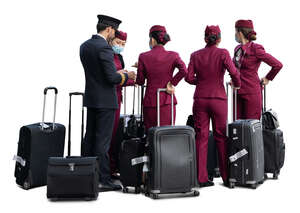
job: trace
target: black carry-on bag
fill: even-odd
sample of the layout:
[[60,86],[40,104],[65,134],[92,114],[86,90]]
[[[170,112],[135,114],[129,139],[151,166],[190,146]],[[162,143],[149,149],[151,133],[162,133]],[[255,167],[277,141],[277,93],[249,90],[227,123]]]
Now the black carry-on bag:
[[268,173],[273,173],[273,179],[278,179],[278,175],[280,174],[280,169],[283,167],[285,158],[285,145],[283,136],[283,132],[279,129],[278,130],[279,124],[278,119],[276,113],[272,110],[266,110],[266,85],[264,85],[263,90],[263,110],[262,117],[263,133],[264,149],[265,171],[265,178],[268,179]]
[[[56,105],[58,90],[54,87],[48,87],[44,89],[44,102],[43,107],[42,122],[24,126],[20,128],[18,147],[17,155],[14,156],[14,160],[16,160],[15,171],[16,183],[25,189],[29,189],[35,187],[42,186],[46,185],[47,179],[47,172],[48,158],[51,156],[55,156],[59,157],[63,156],[64,151],[65,135],[65,126],[61,124],[55,122],[56,109]],[[48,90],[54,90],[55,94],[53,123],[46,122],[48,123],[44,123],[45,114],[46,98]]]
[[[229,167],[229,187],[232,188],[236,185],[245,186],[249,186],[254,189],[260,184],[264,183],[264,151],[262,131],[262,126],[259,120],[236,120],[237,116],[237,109],[236,105],[237,101],[237,89],[233,89],[233,96],[232,100],[234,108],[233,111],[233,123],[228,124],[227,134],[229,138],[228,145]],[[228,82],[227,85],[227,93],[228,95]]]
[[[220,177],[220,172],[218,158],[218,153],[216,143],[214,139],[213,132],[211,131],[209,131],[208,147],[207,154],[207,171],[209,180],[213,181],[214,178]],[[190,126],[194,128],[194,120],[193,115],[189,115],[186,124],[188,126]]]
[[160,92],[166,92],[166,89],[158,89],[157,94],[157,120],[158,126],[149,129],[147,137],[147,154],[149,158],[148,172],[146,172],[146,176],[145,195],[155,199],[166,196],[168,197],[173,196],[199,196],[199,191],[194,190],[197,184],[196,154],[195,141],[195,133],[193,128],[188,126],[174,126],[174,98],[171,94],[172,120],[172,126],[160,126]]
[[[124,140],[121,145],[120,154],[120,180],[123,186],[123,192],[128,193],[133,186],[135,194],[141,193],[141,186],[143,183],[143,164],[141,164],[144,158],[145,150],[145,142],[143,122],[142,108],[143,94],[143,85],[142,87],[141,99],[138,100],[140,109],[137,116],[140,119],[136,128],[137,130],[135,134],[137,134],[136,137]],[[133,102],[133,108],[136,106]],[[125,99],[124,103],[127,101]],[[134,116],[134,110],[133,113]]]
[[[47,179],[47,197],[53,201],[58,200],[70,200],[77,199],[92,200],[96,200],[98,196],[99,172],[99,166],[97,157],[82,157],[70,156],[71,148],[71,100],[73,95],[78,95],[83,97],[84,93],[75,92],[69,94],[70,98],[69,119],[68,144],[68,155],[66,158],[62,157],[50,157],[49,159]],[[82,114],[81,137],[81,144],[83,141],[83,131],[84,113],[84,109],[82,105]]]
[[[142,109],[141,104],[138,108],[138,112],[139,113],[135,114],[135,88],[134,86],[133,93],[133,109],[132,114],[127,114],[126,111],[127,103],[126,98],[127,96],[126,87],[124,87],[123,100],[124,112],[125,113],[120,115],[119,124],[116,133],[115,139],[115,143],[112,148],[112,156],[114,159],[116,163],[117,171],[120,171],[120,155],[122,142],[125,140],[129,141],[130,139],[135,138],[143,138],[145,133],[144,126],[142,120]],[[144,90],[144,86],[141,86],[141,90],[139,86],[138,89],[138,102],[143,99]],[[142,97],[141,99],[139,98]]]

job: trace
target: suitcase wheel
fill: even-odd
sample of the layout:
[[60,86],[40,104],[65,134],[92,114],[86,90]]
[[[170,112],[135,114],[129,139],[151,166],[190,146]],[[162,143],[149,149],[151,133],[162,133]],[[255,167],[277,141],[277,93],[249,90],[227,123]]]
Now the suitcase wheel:
[[228,184],[229,188],[231,188],[231,189],[235,187],[235,183],[233,182],[229,182],[229,186]]
[[264,180],[263,180],[259,182],[257,183],[259,184],[263,184],[264,182]]
[[135,194],[140,194],[141,192],[141,188],[139,187],[135,187]]
[[145,196],[148,197],[150,197],[150,194],[147,192],[145,192]]
[[128,193],[128,191],[129,191],[127,187],[124,187],[122,191],[124,192],[122,193]]
[[29,182],[27,181],[26,180],[23,184],[23,188],[26,190],[30,189],[30,187],[31,187]]
[[158,194],[150,194],[150,197],[153,199],[158,199],[159,198]]
[[253,184],[251,184],[251,188],[254,189],[258,188],[257,187],[257,183]]
[[195,197],[200,195],[199,191],[195,190],[193,195],[195,196]]

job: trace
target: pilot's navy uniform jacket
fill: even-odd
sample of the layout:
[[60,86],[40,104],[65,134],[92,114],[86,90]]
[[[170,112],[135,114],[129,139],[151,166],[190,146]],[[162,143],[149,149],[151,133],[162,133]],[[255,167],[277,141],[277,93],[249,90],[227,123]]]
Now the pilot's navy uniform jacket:
[[113,127],[115,112],[118,106],[116,91],[116,85],[122,85],[126,83],[129,75],[117,73],[114,61],[113,51],[104,38],[99,35],[93,35],[92,38],[83,43],[80,47],[80,57],[85,73],[85,85],[84,106],[87,107],[87,122],[85,139],[82,145],[82,156],[96,156],[99,158],[100,176],[100,183],[106,183],[110,181],[110,168],[108,152],[110,145]]
[[[105,39],[98,35],[93,35],[92,38],[83,43],[80,48],[80,57],[82,64],[84,68],[86,80],[84,102],[84,106],[94,108],[118,109],[116,90],[116,85],[120,84],[122,80],[122,76],[117,72],[114,62],[114,57],[113,50]],[[125,81],[122,83],[125,84],[128,78],[125,73]]]

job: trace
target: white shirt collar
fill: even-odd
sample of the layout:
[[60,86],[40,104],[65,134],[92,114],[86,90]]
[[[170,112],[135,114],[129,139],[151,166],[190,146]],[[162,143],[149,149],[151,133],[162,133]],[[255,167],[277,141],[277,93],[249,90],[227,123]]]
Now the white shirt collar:
[[98,33],[97,35],[98,35],[103,38],[107,41],[107,40],[102,34]]

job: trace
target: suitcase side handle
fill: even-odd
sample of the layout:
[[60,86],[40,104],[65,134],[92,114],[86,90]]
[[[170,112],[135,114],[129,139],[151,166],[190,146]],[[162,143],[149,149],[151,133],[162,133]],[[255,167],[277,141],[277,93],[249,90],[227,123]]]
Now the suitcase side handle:
[[56,110],[57,98],[58,91],[56,87],[46,87],[44,90],[44,96],[43,107],[42,118],[42,122],[41,127],[43,131],[45,126],[44,122],[45,124],[44,118],[45,120],[45,111],[46,101],[47,91],[50,90],[54,90],[55,94],[54,103],[54,111],[53,120],[52,127],[54,131],[55,125]]
[[81,114],[81,144],[83,143],[83,139],[84,123],[84,110],[83,101],[84,93],[80,92],[73,92],[69,93],[69,117],[68,134],[68,158],[71,154],[71,114],[72,100],[72,96],[82,96],[82,101]]
[[[161,92],[165,92],[168,90],[165,88],[159,88],[157,91],[157,125],[159,128],[160,124],[160,94]],[[171,125],[174,126],[174,94],[171,94]]]

